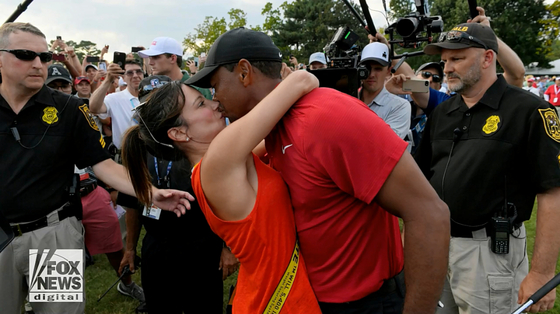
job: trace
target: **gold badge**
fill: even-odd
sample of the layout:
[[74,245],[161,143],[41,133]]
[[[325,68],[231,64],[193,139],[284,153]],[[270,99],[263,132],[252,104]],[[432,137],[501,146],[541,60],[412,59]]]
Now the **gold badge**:
[[482,130],[486,135],[489,135],[495,132],[499,129],[501,120],[500,121],[500,117],[496,115],[493,115],[488,118],[487,117],[486,123],[483,127]]
[[44,112],[44,116],[43,114],[42,120],[46,123],[50,125],[54,123],[58,122],[58,118],[57,114],[58,112],[56,108],[54,107],[47,107],[43,110]]
[[550,109],[538,109],[543,121],[545,130],[547,135],[552,139],[560,143],[560,122],[557,115],[556,110]]
[[82,104],[84,105],[79,106],[80,111],[83,113],[87,121],[91,128],[95,130],[95,131],[99,131],[99,129],[89,110],[89,109],[86,104]]

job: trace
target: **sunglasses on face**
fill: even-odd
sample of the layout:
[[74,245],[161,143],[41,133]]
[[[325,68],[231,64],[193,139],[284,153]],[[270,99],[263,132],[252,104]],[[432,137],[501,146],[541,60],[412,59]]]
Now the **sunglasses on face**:
[[432,77],[432,82],[437,83],[441,82],[441,80],[440,76],[436,74],[432,74],[431,72],[425,71],[426,72],[422,72],[421,74],[423,78],[427,79],[431,77]]
[[49,84],[48,83],[48,87],[53,88],[51,89],[62,90],[66,90],[71,89],[72,85],[69,83],[58,82],[54,82]]
[[459,42],[457,43],[466,42],[473,42],[479,45],[483,48],[487,50],[489,49],[485,43],[475,37],[472,36],[466,33],[459,31],[449,31],[449,32],[441,34],[439,42],[447,41],[450,42]]
[[0,51],[3,51],[8,52],[12,54],[17,58],[20,60],[27,61],[31,61],[35,60],[36,57],[39,57],[42,63],[46,63],[51,61],[53,57],[53,53],[51,52],[44,52],[36,53],[35,51],[19,49],[13,50],[4,49],[0,49]]

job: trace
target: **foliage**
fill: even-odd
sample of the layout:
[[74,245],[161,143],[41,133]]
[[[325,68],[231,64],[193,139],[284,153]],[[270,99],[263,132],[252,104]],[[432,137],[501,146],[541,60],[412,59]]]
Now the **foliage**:
[[545,39],[544,47],[549,49],[544,49],[541,53],[545,53],[548,60],[552,61],[560,59],[560,41],[559,43],[560,35],[560,1],[556,0],[555,2],[546,6],[546,16],[541,19],[540,22],[543,26],[544,29],[540,35]]
[[[349,26],[353,31],[359,35],[358,46],[363,48],[368,42],[367,33],[360,23],[342,1],[328,0],[297,0],[291,3],[283,5],[283,11],[284,19],[278,27],[278,31],[272,35],[273,41],[282,51],[285,56],[292,54],[300,61],[305,63],[308,59],[311,53],[322,51],[325,45],[329,43],[338,28],[342,26]],[[353,4],[357,12],[361,13],[361,9],[359,5]]]
[[[82,40],[78,43],[72,40],[67,40],[69,41],[65,41],[65,44],[70,47],[74,47],[74,50],[79,59],[82,60],[86,56],[100,56],[101,52],[98,48],[97,50],[97,44],[90,41],[84,40]],[[50,40],[50,45],[52,46],[54,42],[54,40]],[[60,50],[60,48],[57,49]]]

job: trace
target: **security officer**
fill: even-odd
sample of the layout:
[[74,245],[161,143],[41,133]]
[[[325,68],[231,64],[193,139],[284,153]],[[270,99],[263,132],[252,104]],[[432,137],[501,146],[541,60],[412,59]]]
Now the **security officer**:
[[[448,276],[442,297],[444,308],[437,309],[439,313],[509,313],[553,277],[560,247],[560,235],[557,231],[557,223],[560,219],[560,123],[556,112],[543,101],[522,89],[507,84],[503,76],[496,74],[496,56],[499,52],[496,36],[488,26],[476,23],[460,24],[451,30],[443,42],[426,46],[425,54],[440,54],[445,66],[449,89],[458,94],[438,106],[428,121],[421,144],[416,155],[417,162],[439,195],[448,204],[451,214],[451,234]],[[526,248],[526,232],[522,222],[530,218],[536,195],[538,202],[538,214],[537,234],[531,268],[529,272]],[[554,290],[529,309],[533,312],[550,310],[554,305],[555,295]]]
[[[3,313],[20,313],[27,286],[33,287],[29,273],[39,267],[29,267],[30,249],[49,249],[49,254],[44,254],[48,260],[53,253],[62,254],[58,249],[83,249],[83,229],[77,218],[81,215],[78,186],[73,173],[75,164],[80,168],[92,165],[95,172],[100,179],[121,191],[134,195],[134,190],[122,167],[108,159],[107,153],[102,149],[103,141],[95,123],[89,116],[89,110],[78,98],[60,93],[45,86],[48,62],[52,60],[44,34],[38,29],[29,23],[5,23],[0,28],[0,71],[2,79],[0,88],[0,210],[10,223],[17,236],[7,248],[0,253],[0,306]],[[77,298],[76,302],[35,302],[30,297],[35,313],[84,313],[85,303]],[[193,198],[184,192],[153,190],[155,204],[159,207],[181,211],[179,206],[190,207],[183,198]],[[77,264],[76,269],[83,278],[83,265]],[[78,201],[70,202],[78,196]]]

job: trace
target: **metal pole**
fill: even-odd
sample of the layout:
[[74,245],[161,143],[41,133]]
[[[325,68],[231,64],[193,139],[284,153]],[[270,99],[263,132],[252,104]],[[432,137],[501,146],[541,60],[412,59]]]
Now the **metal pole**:
[[17,8],[12,14],[4,23],[8,23],[13,22],[25,11],[29,5],[34,0],[24,0],[23,2],[19,4]]

